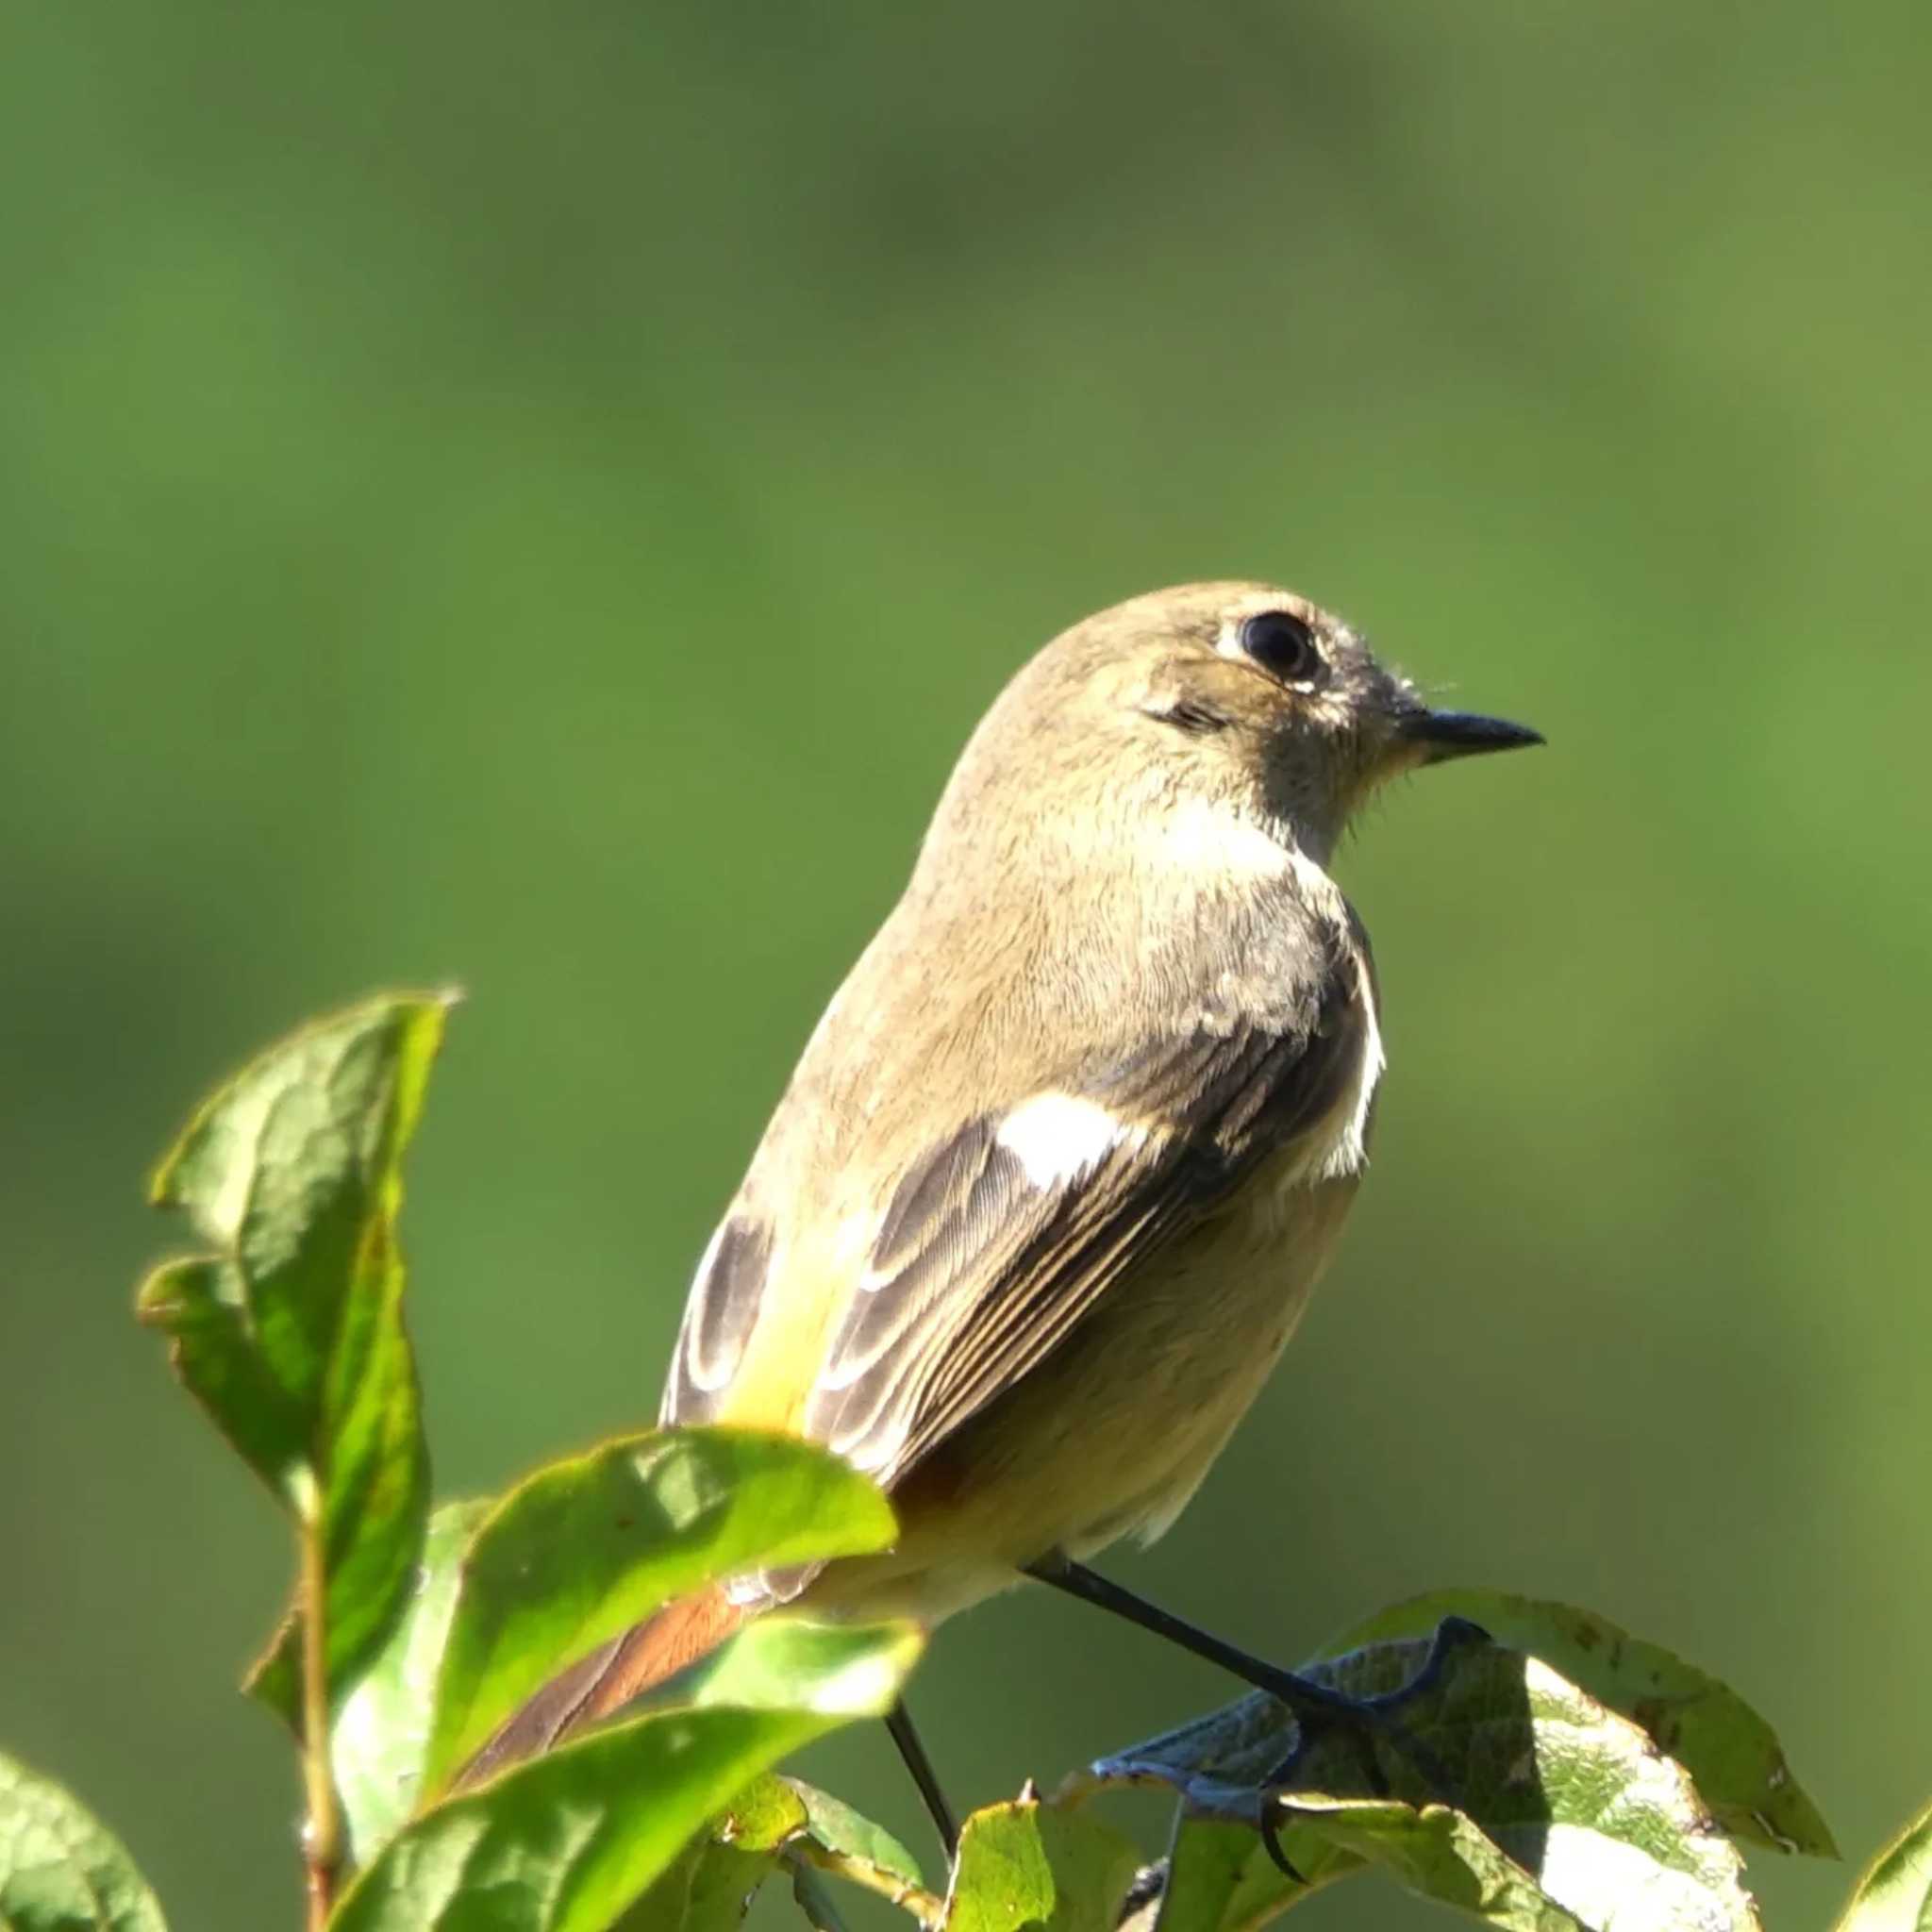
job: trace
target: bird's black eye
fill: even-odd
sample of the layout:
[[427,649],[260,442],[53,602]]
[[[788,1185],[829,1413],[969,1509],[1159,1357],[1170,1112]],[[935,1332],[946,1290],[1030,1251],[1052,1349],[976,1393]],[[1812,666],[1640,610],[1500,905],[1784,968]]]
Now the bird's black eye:
[[1286,610],[1273,610],[1250,616],[1242,622],[1239,637],[1242,650],[1257,663],[1286,684],[1309,685],[1321,680],[1326,670],[1311,629],[1304,620]]

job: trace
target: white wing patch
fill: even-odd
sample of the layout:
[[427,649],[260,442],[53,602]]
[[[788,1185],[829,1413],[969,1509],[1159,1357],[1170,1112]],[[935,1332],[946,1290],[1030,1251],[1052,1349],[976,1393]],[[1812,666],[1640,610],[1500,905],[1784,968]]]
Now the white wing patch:
[[1338,1178],[1359,1172],[1367,1162],[1367,1129],[1377,1084],[1386,1065],[1386,1053],[1380,1031],[1374,995],[1366,972],[1357,965],[1359,993],[1365,1024],[1362,1046],[1349,1091],[1342,1102],[1334,1137],[1312,1164],[1316,1179]]
[[1128,1127],[1099,1104],[1065,1093],[1050,1091],[1028,1098],[1005,1117],[995,1135],[997,1144],[1018,1159],[1031,1186],[1042,1190],[1068,1183],[1094,1168],[1117,1145],[1144,1137],[1144,1129]]
[[721,1395],[736,1375],[759,1311],[773,1259],[773,1230],[768,1223],[741,1209],[729,1213],[714,1232],[702,1256],[688,1300],[673,1366],[660,1407],[660,1423],[700,1423],[712,1419]]
[[705,1362],[698,1343],[697,1325],[693,1310],[707,1285],[729,1222],[727,1217],[719,1223],[709,1239],[695,1268],[688,1301],[688,1310],[680,1341],[687,1374],[697,1389],[708,1393],[714,1392],[729,1379],[730,1363],[715,1369]]

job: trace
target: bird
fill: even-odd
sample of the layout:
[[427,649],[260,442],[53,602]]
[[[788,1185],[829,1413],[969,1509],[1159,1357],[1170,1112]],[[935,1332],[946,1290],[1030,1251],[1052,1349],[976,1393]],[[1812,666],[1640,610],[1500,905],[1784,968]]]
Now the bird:
[[[564,1673],[511,1719],[471,1769],[481,1775],[612,1713],[708,1654],[751,1617],[780,1604],[836,1619],[905,1618],[925,1628],[1032,1577],[1187,1645],[1314,1715],[1336,1715],[1349,1701],[1236,1648],[1098,1574],[1088,1560],[1125,1538],[1151,1543],[1178,1517],[1268,1379],[1332,1255],[1365,1172],[1388,1052],[1370,937],[1330,870],[1351,819],[1392,777],[1454,759],[1542,742],[1529,727],[1433,705],[1346,623],[1290,590],[1256,581],[1211,581],[1158,590],[1074,623],[1024,663],[972,734],[942,792],[903,894],[826,1008],[696,1269],[659,1407],[662,1425],[732,1424],[792,1435],[830,1449],[889,1492],[900,1531],[888,1552],[741,1578],[673,1604]],[[888,1724],[950,1852],[958,1822],[903,1701]]]

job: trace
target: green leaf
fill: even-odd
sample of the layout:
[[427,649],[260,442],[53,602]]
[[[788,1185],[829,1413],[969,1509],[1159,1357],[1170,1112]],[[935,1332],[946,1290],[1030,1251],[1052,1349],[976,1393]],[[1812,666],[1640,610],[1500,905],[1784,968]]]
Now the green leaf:
[[340,1932],[429,1932],[475,1925],[479,1899],[491,1902],[489,1924],[525,1932],[601,1932],[674,1863],[690,1838],[750,1774],[830,1727],[811,1715],[720,1709],[665,1711],[601,1731],[514,1768],[495,1780],[435,1807],[391,1840],[352,1887],[330,1924]]
[[1095,1820],[1060,1807],[1025,1798],[975,1812],[964,1823],[943,1932],[1113,1932],[1140,1865],[1140,1853],[1130,1841]]
[[819,1711],[834,1714],[858,1708],[890,1710],[891,1688],[902,1674],[891,1661],[880,1657],[871,1641],[868,1627],[820,1623],[802,1613],[768,1612],[752,1622],[696,1669],[689,1700],[703,1705]]
[[785,1781],[767,1774],[756,1779],[713,1824],[709,1832],[694,1843],[618,1919],[611,1932],[724,1932],[741,1924],[752,1899],[776,1867],[776,1849],[806,1826],[806,1805]]
[[[353,1885],[330,1921],[335,1932],[466,1932],[484,1923],[516,1932],[602,1932],[671,1869],[692,1836],[762,1770],[850,1717],[884,1714],[919,1649],[919,1634],[908,1625],[841,1630],[841,1653],[824,1657],[827,1679],[797,1685],[792,1708],[757,1709],[713,1706],[662,1711],[590,1734],[432,1807],[390,1842]],[[762,1624],[753,1624],[734,1642],[789,1641],[760,1638]],[[847,1701],[835,1706],[828,1683]]]
[[[872,1624],[815,1624],[797,1612],[761,1615],[726,1642],[691,1681],[688,1702],[701,1707],[725,1707],[801,1713],[841,1720],[857,1716],[885,1716],[924,1641],[915,1625],[899,1623]],[[782,1797],[746,1789],[742,1833],[756,1841],[769,1833],[777,1843]]]
[[[404,1274],[395,1242],[402,1156],[415,1125],[449,1001],[437,995],[383,995],[308,1026],[266,1051],[205,1103],[162,1164],[152,1187],[156,1205],[182,1208],[212,1253],[163,1264],[142,1285],[136,1311],[169,1336],[175,1370],[214,1424],[297,1521],[324,1527],[328,1575],[326,1612],[330,1688],[339,1694],[394,1623],[409,1587],[427,1511],[427,1467],[416,1375],[401,1312]],[[293,1721],[293,1632],[287,1626],[250,1686]]]
[[1298,1845],[1308,1864],[1299,1866],[1306,1883],[1290,1878],[1269,1857],[1253,1827],[1183,1816],[1179,1817],[1158,1902],[1146,1915],[1153,1932],[1255,1932],[1309,1896],[1318,1886],[1360,1868],[1360,1859],[1311,1838]]
[[767,1774],[741,1791],[704,1839],[687,1849],[677,1861],[620,1920],[613,1932],[716,1932],[740,1924],[751,1899],[780,1864],[790,1867],[794,1897],[813,1927],[837,1927],[841,1922],[832,1896],[813,1866],[821,1864],[841,1877],[889,1897],[924,1898],[916,1864],[896,1839],[841,1801],[801,1781]]
[[486,1500],[469,1500],[443,1506],[431,1516],[414,1588],[399,1622],[342,1703],[332,1732],[332,1761],[357,1862],[366,1862],[379,1844],[396,1832],[416,1808],[429,1732],[438,1669],[456,1600],[459,1563],[468,1541],[491,1507]]
[[849,1928],[828,1888],[811,1868],[800,1865],[792,1868],[793,1896],[811,1932],[849,1932]]
[[[1265,1924],[1321,1886],[1362,1868],[1362,1859],[1307,1830],[1284,1822],[1279,1834],[1288,1855],[1306,1882],[1299,1885],[1279,1872],[1259,1841],[1258,1827],[1270,1807],[1262,1793],[1276,1788],[1273,1775],[1301,1740],[1294,1720],[1270,1697],[1257,1693],[1108,1757],[1064,1781],[1058,1796],[1075,1800],[1108,1788],[1141,1787],[1178,1792],[1183,1807],[1171,1851],[1161,1932],[1230,1932]],[[1399,1664],[1391,1676],[1389,1654],[1376,1651],[1358,1688],[1370,1692],[1396,1688],[1405,1680]],[[1331,1767],[1343,1779],[1360,1774],[1351,1752]],[[1333,1681],[1341,1667],[1316,1665],[1307,1674],[1318,1681]],[[1398,1763],[1386,1766],[1396,1775],[1413,1777],[1410,1767]],[[1325,1752],[1316,1769],[1331,1769]],[[1349,1659],[1358,1673],[1365,1659]]]
[[[1741,1863],[1681,1766],[1661,1756],[1646,1734],[1537,1659],[1484,1641],[1465,1625],[1449,1641],[1384,1642],[1308,1669],[1308,1676],[1361,1698],[1410,1688],[1397,1714],[1410,1752],[1376,1740],[1377,1773],[1394,1796],[1372,1791],[1354,1740],[1338,1728],[1306,1740],[1284,1708],[1260,1694],[1097,1765],[1079,1789],[1118,1782],[1170,1784],[1197,1813],[1232,1824],[1280,1815],[1288,1857],[1314,1883],[1343,1874],[1334,1855],[1385,1866],[1416,1890],[1512,1932],[1549,1932],[1614,1922],[1620,1932],[1755,1932],[1757,1921],[1740,1882]],[[1437,1793],[1414,1761],[1414,1746],[1434,1762],[1448,1789]],[[1180,1918],[1162,1932],[1196,1932]]]
[[1733,1837],[1785,1851],[1836,1858],[1839,1853],[1822,1816],[1792,1777],[1773,1729],[1749,1705],[1718,1680],[1594,1614],[1559,1603],[1480,1591],[1457,1590],[1427,1593],[1385,1609],[1324,1647],[1327,1657],[1387,1640],[1427,1636],[1446,1617],[1467,1618],[1503,1643],[1542,1659],[1602,1704],[1635,1723],[1689,1772],[1712,1812]]
[[770,1854],[744,1851],[708,1839],[688,1847],[670,1868],[612,1923],[611,1932],[738,1932],[758,1890],[777,1867]]
[[243,1278],[238,1267],[215,1257],[180,1259],[161,1264],[142,1283],[137,1301],[137,1316],[169,1334],[172,1365],[180,1380],[250,1467],[266,1481],[285,1507],[292,1508],[308,1447],[308,1414],[279,1381],[254,1344]]
[[704,1840],[687,1850],[675,1866],[629,1909],[615,1932],[705,1932],[740,1923],[752,1896],[780,1865],[789,1868],[794,1897],[812,1927],[841,1927],[841,1919],[821,1870],[907,1906],[918,1917],[916,1903],[926,1899],[916,1864],[898,1840],[838,1799],[796,1779],[766,1774],[742,1791]]
[[675,1598],[747,1569],[882,1549],[896,1532],[890,1507],[874,1486],[830,1454],[793,1439],[742,1430],[664,1430],[621,1440],[541,1470],[509,1494],[482,1525],[463,1567],[458,1605],[443,1658],[425,1789],[440,1791],[524,1702],[558,1672]]
[[1833,1932],[1932,1932],[1932,1807],[1926,1807],[1876,1857],[1856,1885],[1844,1912],[1836,1923]]
[[19,1928],[19,1932],[165,1932],[159,1905],[123,1846],[65,1788],[0,1753],[0,1926]]
[[809,1815],[800,1788],[791,1778],[766,1774],[754,1780],[714,1823],[711,1841],[757,1853],[774,1853],[807,1828]]
[[858,1863],[911,1888],[924,1885],[921,1868],[909,1850],[896,1837],[841,1800],[813,1786],[788,1777],[780,1780],[802,1805],[805,1816],[799,1832],[826,1852]]

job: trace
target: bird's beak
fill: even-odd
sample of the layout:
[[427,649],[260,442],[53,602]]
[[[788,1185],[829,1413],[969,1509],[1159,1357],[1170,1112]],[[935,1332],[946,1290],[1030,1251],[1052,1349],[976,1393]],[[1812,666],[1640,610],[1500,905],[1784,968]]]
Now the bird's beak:
[[1533,728],[1503,720],[1463,712],[1422,708],[1404,720],[1399,736],[1414,750],[1419,763],[1431,764],[1467,756],[1543,744],[1543,736]]

